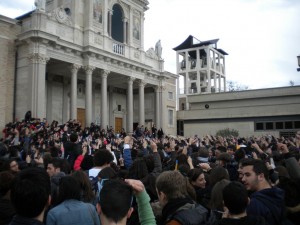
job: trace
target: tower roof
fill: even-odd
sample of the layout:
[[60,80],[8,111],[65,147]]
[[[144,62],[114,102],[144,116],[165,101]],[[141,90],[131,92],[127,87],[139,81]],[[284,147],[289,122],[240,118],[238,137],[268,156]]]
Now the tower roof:
[[[176,47],[172,49],[176,51],[186,49],[197,47],[205,46],[213,44],[215,44],[220,40],[218,39],[214,39],[205,41],[201,41],[191,35],[189,35],[186,40]],[[229,55],[225,51],[221,49],[215,48],[218,51],[222,54],[225,55]]]

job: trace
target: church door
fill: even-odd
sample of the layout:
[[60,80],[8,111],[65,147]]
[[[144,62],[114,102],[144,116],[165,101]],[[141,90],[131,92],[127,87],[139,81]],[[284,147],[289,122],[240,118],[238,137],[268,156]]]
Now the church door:
[[77,119],[81,124],[82,128],[85,128],[85,109],[79,108],[77,108]]
[[116,117],[115,120],[115,132],[119,132],[118,133],[121,131],[122,127],[122,118],[120,118]]

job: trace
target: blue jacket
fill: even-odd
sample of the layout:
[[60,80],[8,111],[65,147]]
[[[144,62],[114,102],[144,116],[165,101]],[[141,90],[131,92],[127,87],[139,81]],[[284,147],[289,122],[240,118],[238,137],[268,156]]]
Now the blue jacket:
[[100,225],[100,222],[98,214],[97,214],[95,206],[89,203],[85,203],[77,200],[67,200],[63,202],[49,211],[47,215],[46,221],[46,225],[83,225],[81,224],[88,225]]
[[131,150],[129,145],[128,144],[124,144],[123,156],[124,160],[124,165],[126,169],[129,169],[131,167],[132,163]]
[[284,217],[285,208],[284,197],[284,191],[276,187],[265,189],[256,192],[251,195],[251,199],[249,204],[247,208],[247,215],[257,216],[261,216],[265,218],[269,225],[281,225],[281,222]]

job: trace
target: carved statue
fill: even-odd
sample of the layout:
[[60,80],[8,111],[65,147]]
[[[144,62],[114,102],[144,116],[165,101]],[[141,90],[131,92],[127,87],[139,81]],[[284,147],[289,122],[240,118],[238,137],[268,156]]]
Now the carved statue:
[[160,40],[156,43],[155,48],[155,52],[159,59],[161,59],[162,53],[162,51],[161,40]]
[[34,3],[36,7],[37,10],[40,11],[45,11],[46,0],[35,0],[35,3]]

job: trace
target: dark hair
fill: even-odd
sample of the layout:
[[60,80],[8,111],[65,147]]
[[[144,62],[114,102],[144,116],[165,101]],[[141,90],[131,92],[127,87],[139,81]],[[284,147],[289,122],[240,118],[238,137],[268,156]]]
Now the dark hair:
[[140,180],[148,175],[148,171],[146,163],[144,159],[143,158],[139,158],[135,160],[134,161],[132,165],[129,169],[129,175],[128,173],[129,178],[135,179],[139,179]]
[[244,161],[243,161],[241,165],[242,167],[249,166],[253,166],[253,171],[254,171],[256,175],[263,174],[264,174],[265,179],[268,181],[269,181],[269,172],[267,167],[264,161],[256,159],[252,159]]
[[94,165],[97,166],[102,166],[106,164],[108,164],[114,160],[114,158],[112,154],[109,150],[103,149],[101,149],[97,151],[94,156]]
[[126,216],[127,213],[131,205],[133,195],[133,191],[131,187],[126,183],[121,180],[117,179],[115,180],[110,180],[105,182],[102,189],[101,189],[99,202],[98,202],[104,215],[108,218],[112,220],[116,223]]
[[95,199],[95,195],[92,189],[92,186],[88,176],[85,172],[81,170],[78,170],[71,174],[71,176],[72,176],[79,182],[81,190],[81,201],[86,202],[91,202]]
[[71,199],[80,200],[81,194],[80,184],[79,183],[74,177],[70,176],[62,176],[60,180],[59,187],[58,200],[58,204],[62,203],[63,201]]
[[191,169],[188,173],[187,175],[188,177],[190,182],[194,181],[195,182],[198,178],[200,175],[204,173],[202,169],[198,168],[193,168],[195,169]]
[[28,218],[32,218],[36,217],[41,214],[45,207],[48,201],[50,195],[51,187],[50,182],[50,178],[48,174],[44,169],[36,167],[28,168],[23,170],[17,174],[13,182],[11,190],[11,201],[14,207],[17,214],[24,217]]
[[55,157],[53,158],[51,158],[48,162],[48,164],[52,164],[54,168],[62,168],[63,164],[63,160],[61,158]]
[[77,133],[74,132],[70,134],[70,141],[74,143],[78,140],[78,136]]
[[2,171],[4,172],[0,172],[0,197],[1,197],[5,196],[10,189],[11,189],[12,183],[14,176],[11,172],[7,171]]
[[234,181],[225,186],[224,188],[222,194],[223,192],[223,198],[224,204],[228,209],[231,214],[239,214],[243,213],[246,209],[248,204],[248,196],[247,191],[243,184],[239,182]]
[[105,167],[107,168],[103,168],[98,174],[98,177],[102,179],[116,179],[118,177],[116,171],[110,167]]
[[225,167],[219,166],[215,166],[217,167],[212,168],[210,172],[209,181],[209,185],[212,187],[218,182],[222,180],[223,179],[229,180],[229,175],[227,169],[223,168]]

